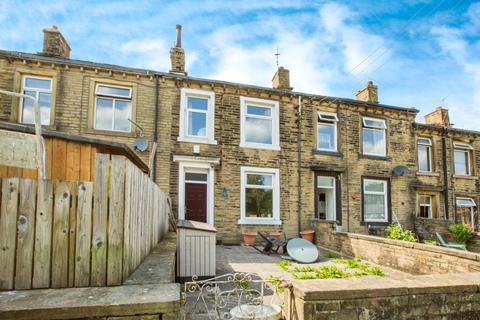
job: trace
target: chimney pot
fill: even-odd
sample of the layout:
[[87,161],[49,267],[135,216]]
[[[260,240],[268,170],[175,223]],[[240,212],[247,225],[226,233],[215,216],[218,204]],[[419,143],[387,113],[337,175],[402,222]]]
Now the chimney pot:
[[48,56],[58,57],[65,58],[70,58],[71,49],[68,43],[56,25],[52,25],[50,29],[47,28],[43,29],[44,34],[43,49],[42,54]]
[[363,101],[371,103],[378,103],[378,86],[373,85],[373,81],[369,80],[364,88],[358,91],[356,95],[357,99]]
[[182,46],[182,26],[179,24],[177,24],[176,27],[176,47],[181,48]]
[[291,91],[294,88],[290,86],[289,71],[289,70],[281,66],[279,66],[277,70],[277,71],[272,79],[272,87],[275,89],[280,89],[287,90]]
[[185,75],[187,75],[187,72],[185,70],[185,53],[183,47],[182,49],[181,36],[182,26],[178,24],[176,26],[176,42],[174,46],[170,50],[171,69],[170,72]]

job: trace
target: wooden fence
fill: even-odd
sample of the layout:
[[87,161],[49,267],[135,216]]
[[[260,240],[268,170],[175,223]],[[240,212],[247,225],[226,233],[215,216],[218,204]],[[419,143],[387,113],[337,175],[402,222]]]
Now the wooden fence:
[[0,290],[120,285],[168,231],[168,209],[167,197],[149,177],[123,156],[97,153],[96,158],[96,182],[84,181],[36,180],[13,178],[0,178]]

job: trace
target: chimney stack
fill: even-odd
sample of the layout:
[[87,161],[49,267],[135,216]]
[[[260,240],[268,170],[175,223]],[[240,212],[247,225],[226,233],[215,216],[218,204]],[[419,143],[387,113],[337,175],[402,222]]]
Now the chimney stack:
[[61,32],[59,31],[57,26],[53,25],[50,29],[47,28],[43,29],[44,35],[43,49],[42,54],[48,56],[64,58],[70,58],[71,49],[66,40],[63,36]]
[[176,42],[174,47],[170,49],[171,68],[170,72],[185,75],[187,75],[187,72],[185,70],[185,53],[183,48],[182,47],[182,41],[181,37],[182,27],[181,25],[176,25]]
[[373,81],[369,80],[366,86],[362,89],[358,91],[356,95],[357,99],[363,101],[371,103],[378,103],[378,86],[373,85]]
[[438,125],[447,127],[451,127],[453,125],[450,123],[449,116],[449,110],[442,107],[437,107],[434,111],[426,115],[425,115],[424,119],[426,124]]
[[277,70],[277,71],[272,79],[272,87],[275,89],[280,89],[287,90],[291,91],[294,88],[290,86],[289,71],[289,70],[281,66],[279,66]]

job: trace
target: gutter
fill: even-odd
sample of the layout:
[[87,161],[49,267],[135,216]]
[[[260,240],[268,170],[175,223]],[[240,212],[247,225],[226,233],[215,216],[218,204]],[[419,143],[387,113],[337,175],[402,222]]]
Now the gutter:
[[298,101],[297,124],[297,164],[298,186],[298,190],[297,215],[298,227],[298,231],[299,237],[301,230],[301,210],[302,194],[301,171],[301,150],[302,152],[301,143],[301,137],[302,133],[301,129],[302,111],[302,96],[298,95]]
[[[160,91],[159,84],[159,80],[160,76],[158,74],[154,74],[155,80],[155,103],[154,124],[154,130],[153,141],[156,145],[157,144],[158,138],[158,127],[159,107],[159,95]],[[157,163],[156,159],[157,151],[155,147],[155,153],[153,156],[153,160],[152,171],[153,182],[157,183],[156,179],[157,173],[156,174]]]
[[444,201],[445,219],[449,221],[449,191],[448,174],[447,153],[446,143],[447,135],[447,128],[443,126],[442,131],[442,148],[443,148],[442,152],[443,164],[444,186]]

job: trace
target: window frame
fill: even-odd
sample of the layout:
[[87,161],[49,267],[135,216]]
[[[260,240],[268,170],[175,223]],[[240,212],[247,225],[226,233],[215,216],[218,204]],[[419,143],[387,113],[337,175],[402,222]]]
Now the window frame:
[[[132,124],[129,120],[129,130],[115,130],[115,119],[116,101],[125,101],[130,102],[130,115],[127,119],[133,120],[134,107],[133,102],[133,87],[127,85],[123,86],[115,84],[111,84],[107,82],[97,81],[94,85],[93,100],[94,98],[93,122],[92,126],[94,130],[110,132],[121,133],[132,133]],[[111,122],[112,126],[110,129],[96,127],[97,113],[97,106],[98,98],[108,99],[112,99],[112,107],[113,111],[112,118]],[[128,89],[130,93],[130,98],[125,98],[124,96],[120,96],[108,94],[98,93],[98,87],[100,86],[109,87],[123,89]]]
[[[337,114],[338,113],[329,112],[317,111],[317,115],[316,138],[317,138],[316,149],[319,151],[333,152],[337,152],[338,150],[338,126],[337,124],[339,120]],[[321,148],[319,146],[319,125],[330,126],[334,128],[333,137],[334,144],[333,149]],[[323,119],[322,120],[323,116],[330,116],[334,118],[332,119]]]
[[[54,104],[55,102],[54,95],[54,91],[53,93],[55,87],[54,82],[54,77],[38,75],[30,74],[22,74],[20,84],[20,93],[25,95],[25,91],[35,91],[36,93],[35,97],[39,102],[40,93],[46,93],[50,94],[50,112],[48,124],[40,124],[43,126],[51,126],[53,123]],[[50,87],[47,91],[47,89],[32,88],[26,87],[26,79],[29,78],[43,80],[50,80]],[[36,122],[23,122],[23,114],[24,102],[25,98],[20,97],[19,101],[18,110],[18,123],[27,124],[33,124]]]
[[[433,165],[432,156],[433,144],[431,139],[429,138],[428,138],[421,137],[417,138],[417,163],[418,171],[424,173],[432,173],[433,171]],[[427,148],[428,159],[427,167],[428,165],[428,171],[421,170],[420,161],[420,155],[419,150],[420,146],[423,146]],[[429,143],[420,143],[420,140],[428,140]]]
[[[419,210],[417,216],[420,217],[420,208],[423,207],[428,207],[427,216],[428,217],[421,217],[423,218],[427,218],[432,219],[433,217],[433,212],[434,200],[432,195],[428,194],[419,194],[418,197],[418,208]],[[429,199],[429,203],[428,205],[424,204],[421,203],[421,198],[423,197],[427,198]]]
[[[280,106],[278,101],[261,99],[257,98],[253,98],[241,96],[240,99],[240,147],[249,148],[261,149],[274,150],[280,150],[280,128],[279,123]],[[247,116],[247,105],[262,107],[263,108],[271,108],[272,112],[270,117],[272,122],[272,143],[268,144],[251,142],[246,141],[246,121],[247,117],[251,117],[253,115]],[[259,118],[264,118],[266,117],[259,116]],[[256,115],[252,117],[257,118]]]
[[[362,116],[362,154],[365,155],[377,157],[386,157],[387,155],[387,133],[388,127],[385,119],[375,118],[366,116]],[[365,151],[365,130],[375,131],[379,132],[383,132],[384,136],[383,153],[381,154],[374,153]],[[382,123],[384,124],[380,126],[367,125],[366,122],[367,120],[374,121],[378,121]]]
[[[474,148],[470,145],[465,143],[459,142],[454,142],[453,145],[453,167],[454,175],[461,176],[472,176],[473,174],[472,161],[473,161],[472,157]],[[465,156],[466,160],[466,173],[458,173],[457,170],[457,163],[455,160],[455,154],[458,152],[462,152]]]
[[[282,223],[280,216],[280,170],[275,168],[270,168],[250,167],[242,166],[240,172],[240,178],[241,182],[240,191],[240,219],[238,220],[238,224],[259,225],[281,225]],[[265,174],[272,175],[272,217],[265,218],[263,217],[246,217],[246,189],[247,187],[263,189],[268,189],[260,186],[252,186],[247,184],[247,174],[259,174],[263,175]]]
[[[362,219],[361,224],[379,224],[383,225],[388,224],[391,220],[391,183],[389,178],[378,177],[370,176],[363,176],[361,182],[362,202],[361,206],[362,214]],[[385,215],[385,219],[370,219],[366,220],[365,217],[366,210],[365,209],[365,194],[373,194],[377,195],[384,194]],[[365,192],[366,181],[379,181],[383,182],[384,186],[384,193],[369,191]]]
[[[193,89],[187,88],[182,88],[180,95],[180,106],[179,129],[179,133],[177,141],[184,142],[189,142],[207,144],[217,144],[215,137],[215,92],[206,90]],[[188,116],[189,111],[188,104],[188,97],[202,98],[200,99],[207,99],[208,110],[196,110],[190,112],[205,113],[206,115],[206,132],[205,136],[192,136],[188,134],[189,129]]]

